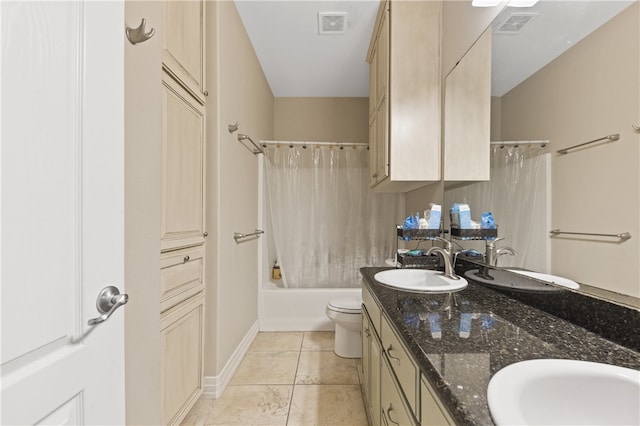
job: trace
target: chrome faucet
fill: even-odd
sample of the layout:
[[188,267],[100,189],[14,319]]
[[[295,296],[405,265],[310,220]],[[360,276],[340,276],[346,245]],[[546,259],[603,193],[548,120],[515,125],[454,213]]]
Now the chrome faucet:
[[451,242],[445,239],[440,237],[436,237],[435,240],[441,241],[445,243],[445,248],[443,248],[436,246],[430,248],[426,253],[427,257],[433,253],[437,253],[441,255],[444,261],[445,270],[443,275],[448,278],[454,280],[458,280],[461,278],[456,275],[454,269],[452,265],[451,256]]
[[506,254],[517,255],[516,250],[510,247],[506,246],[498,248],[496,247],[495,243],[499,241],[504,239],[504,237],[500,237],[493,240],[486,240],[485,264],[492,266],[497,266],[497,260],[499,256]]

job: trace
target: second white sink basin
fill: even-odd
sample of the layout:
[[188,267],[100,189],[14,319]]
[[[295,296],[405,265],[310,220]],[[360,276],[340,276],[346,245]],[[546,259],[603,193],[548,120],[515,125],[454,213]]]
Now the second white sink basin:
[[374,279],[382,284],[401,290],[412,292],[422,292],[441,293],[459,291],[465,288],[468,283],[463,277],[458,280],[454,280],[443,276],[442,272],[430,270],[418,269],[393,269],[379,272],[375,274]]
[[611,365],[582,361],[558,359],[541,359],[520,362],[508,366],[498,371],[489,382],[487,393],[488,403],[492,417],[497,425],[640,425],[640,371]]

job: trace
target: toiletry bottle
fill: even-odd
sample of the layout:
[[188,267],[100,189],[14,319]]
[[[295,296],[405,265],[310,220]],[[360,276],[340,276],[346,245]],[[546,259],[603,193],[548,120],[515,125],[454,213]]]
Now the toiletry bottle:
[[280,280],[281,278],[281,271],[277,261],[277,259],[276,258],[272,271],[272,279],[276,280]]

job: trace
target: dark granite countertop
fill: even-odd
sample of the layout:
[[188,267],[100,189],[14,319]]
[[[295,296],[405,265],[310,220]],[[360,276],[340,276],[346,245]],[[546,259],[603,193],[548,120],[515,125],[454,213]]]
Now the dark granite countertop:
[[[582,327],[499,292],[470,281],[468,287],[450,296],[442,294],[410,293],[389,288],[377,282],[373,276],[378,272],[389,268],[367,267],[361,269],[365,285],[369,288],[407,348],[411,351],[422,373],[427,378],[456,423],[478,425],[493,424],[487,403],[486,391],[490,378],[499,370],[511,364],[528,359],[555,358],[583,360],[617,365],[640,370],[640,353],[630,347],[616,343]],[[470,319],[471,325],[467,334],[465,327]],[[630,333],[638,333],[637,329],[631,328]],[[440,325],[440,334],[436,322]]]

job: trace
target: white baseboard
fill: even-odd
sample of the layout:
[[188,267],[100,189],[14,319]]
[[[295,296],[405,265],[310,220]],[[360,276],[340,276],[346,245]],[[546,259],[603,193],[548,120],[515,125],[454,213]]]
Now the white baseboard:
[[257,320],[249,330],[231,356],[218,376],[204,376],[204,391],[202,395],[203,398],[212,398],[216,399],[220,397],[236,371],[248,350],[251,344],[259,332],[259,323]]

